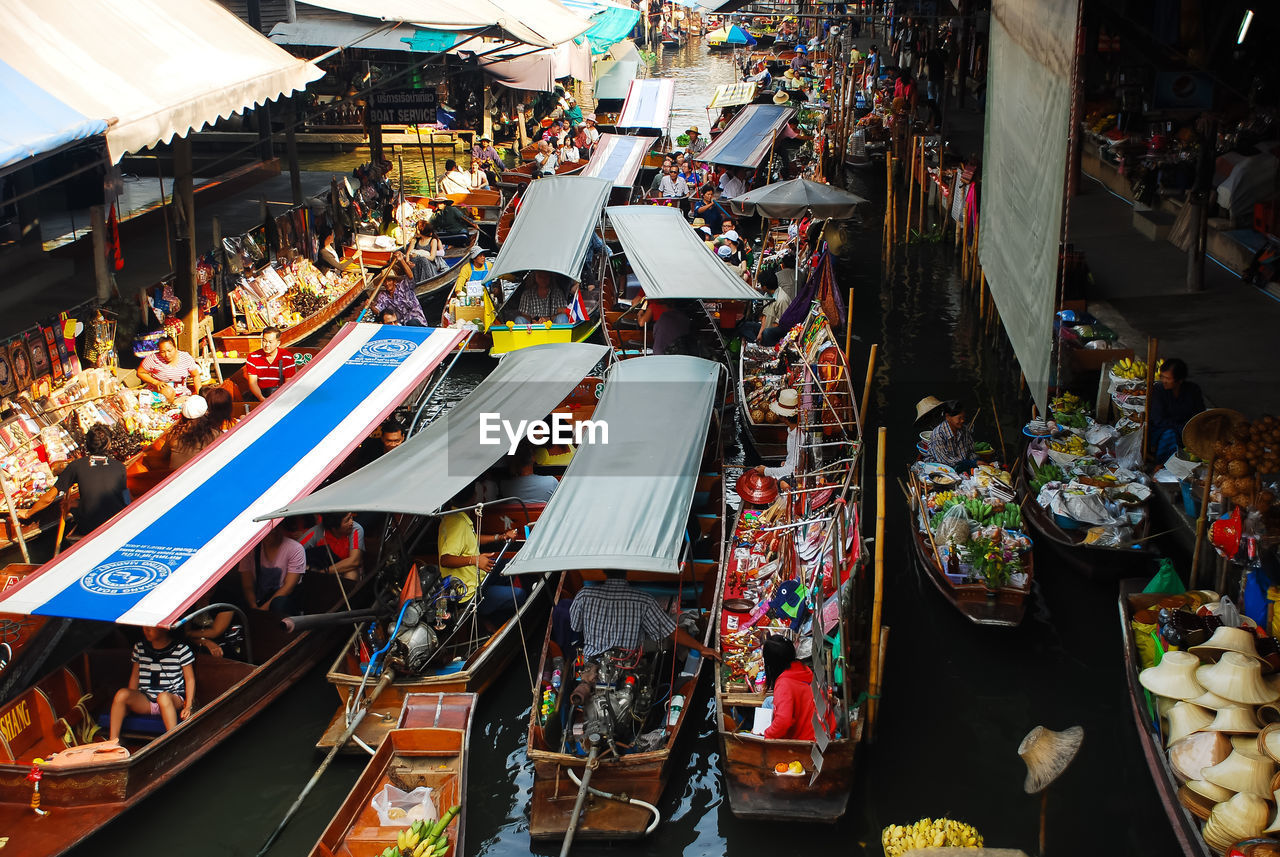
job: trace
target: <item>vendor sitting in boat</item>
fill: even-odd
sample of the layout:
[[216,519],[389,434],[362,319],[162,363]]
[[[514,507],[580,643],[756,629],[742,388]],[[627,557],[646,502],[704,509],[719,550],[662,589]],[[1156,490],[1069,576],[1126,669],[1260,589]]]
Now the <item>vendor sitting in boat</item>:
[[1191,417],[1205,410],[1205,403],[1199,386],[1187,380],[1188,368],[1185,362],[1177,358],[1168,358],[1160,364],[1159,385],[1152,388],[1150,404],[1151,435],[1156,441],[1155,454],[1159,460],[1164,461],[1177,452],[1181,444],[1182,430]]
[[652,596],[632,586],[627,580],[624,570],[605,569],[605,582],[585,588],[574,597],[569,611],[570,627],[581,634],[583,653],[587,659],[597,659],[611,650],[634,651],[640,649],[646,639],[657,643],[673,636],[676,644],[697,650],[703,657],[718,660],[717,654],[676,624],[672,616],[661,608]]
[[[764,729],[763,737],[770,739],[815,741],[813,723],[816,712],[812,689],[813,673],[810,667],[798,659],[794,644],[784,636],[772,635],[764,643],[762,650],[767,689],[772,691],[772,718],[769,726]],[[835,732],[835,717],[829,708],[826,716],[828,733]]]
[[756,466],[755,471],[760,474],[770,476],[779,480],[779,490],[784,491],[790,490],[791,485],[787,477],[793,477],[799,465],[802,442],[802,434],[798,420],[799,398],[798,391],[792,388],[785,388],[779,392],[777,399],[770,404],[770,411],[779,416],[788,427],[786,456],[782,464],[776,467]]
[[533,271],[530,278],[521,287],[521,292],[517,305],[516,314],[511,320],[518,325],[542,324],[548,322],[555,324],[569,324],[570,320],[566,310],[569,298],[566,289],[558,282],[560,278],[545,270]]
[[197,392],[200,386],[199,366],[191,355],[178,349],[173,336],[164,336],[158,342],[157,351],[147,356],[137,370],[138,378],[161,394],[168,402],[173,403],[177,398]]
[[929,442],[929,458],[938,463],[948,465],[958,472],[968,471],[975,466],[977,458],[974,446],[972,427],[966,424],[967,415],[963,404],[958,400],[950,400],[942,404],[942,420],[932,431]]

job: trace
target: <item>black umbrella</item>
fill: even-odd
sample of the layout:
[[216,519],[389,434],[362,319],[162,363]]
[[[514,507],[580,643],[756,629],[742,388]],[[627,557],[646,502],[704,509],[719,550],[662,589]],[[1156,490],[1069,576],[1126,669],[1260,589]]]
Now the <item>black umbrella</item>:
[[849,219],[853,217],[856,207],[867,200],[840,188],[801,178],[761,186],[733,199],[733,207],[743,214],[757,212],[763,216],[778,219],[793,219],[801,217],[810,211],[815,218]]

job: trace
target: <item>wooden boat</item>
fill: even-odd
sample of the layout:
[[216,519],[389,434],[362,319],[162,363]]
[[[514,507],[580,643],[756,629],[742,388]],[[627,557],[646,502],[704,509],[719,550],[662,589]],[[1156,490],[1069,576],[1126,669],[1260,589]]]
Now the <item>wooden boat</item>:
[[387,248],[384,236],[357,234],[354,237],[354,243],[350,245],[344,245],[342,249],[344,259],[354,261],[361,264],[367,269],[378,270],[389,264],[395,253],[404,251],[407,244],[395,244]]
[[[175,729],[156,738],[125,734],[122,743],[132,752],[128,759],[70,768],[45,768],[40,784],[42,807],[53,814],[53,825],[36,824],[31,810],[32,784],[27,778],[35,757],[45,758],[66,748],[60,736],[59,718],[76,730],[85,716],[77,706],[86,692],[93,694],[85,709],[92,715],[108,706],[116,690],[128,684],[130,648],[116,644],[113,638],[67,663],[0,708],[0,720],[17,725],[0,745],[0,829],[21,834],[21,853],[30,857],[61,854],[166,785],[282,694],[321,659],[332,632],[319,629],[288,637],[280,630],[278,617],[262,611],[250,611],[247,633],[256,658],[254,664],[197,653],[195,668],[200,698],[207,701]],[[315,597],[338,594],[329,579],[311,590]]]
[[495,229],[495,238],[499,247],[504,243],[512,227],[518,208],[518,204],[523,188],[509,197],[500,214]]
[[445,257],[449,264],[444,271],[415,285],[414,292],[420,299],[448,291],[455,285],[460,267],[469,257],[470,251],[479,241],[480,231],[477,227],[468,232],[468,244],[455,246],[445,245]]
[[757,390],[756,379],[760,376],[755,368],[757,364],[750,361],[753,355],[763,356],[767,353],[762,349],[758,350],[744,342],[739,351],[737,380],[739,385],[737,400],[740,412],[740,423],[745,437],[759,460],[767,464],[774,464],[786,458],[787,428],[781,421],[768,421],[768,393],[761,397]]
[[[365,281],[356,279],[347,290],[316,312],[294,325],[283,330],[281,334],[281,346],[293,347],[319,332],[324,327],[335,320],[357,300],[365,289]],[[213,334],[216,349],[224,354],[234,352],[241,361],[251,352],[260,348],[261,331],[247,332],[238,330],[234,327],[228,327]]]
[[1024,555],[1022,569],[1027,577],[1023,585],[1004,585],[991,589],[983,582],[967,582],[962,576],[952,580],[944,567],[938,545],[930,534],[927,512],[922,506],[922,498],[926,497],[931,487],[914,472],[910,476],[908,507],[915,521],[911,529],[917,565],[933,583],[940,593],[974,624],[1014,627],[1020,624],[1024,615],[1034,576],[1033,551],[1027,550]]
[[[479,189],[463,193],[449,193],[442,196],[453,201],[454,205],[479,225],[483,226],[495,224],[504,202],[502,190],[490,189]],[[406,196],[405,201],[418,206],[427,206],[433,197],[417,196]]]
[[444,853],[450,857],[465,855],[464,843],[468,748],[476,695],[468,693],[413,693],[406,697],[395,723],[310,853],[314,857],[370,857],[381,854],[386,847],[393,845],[404,826],[383,826],[371,801],[389,785],[408,793],[419,787],[432,788],[431,797],[438,815],[455,805],[463,808],[445,829],[451,847]]
[[1120,580],[1119,609],[1129,701],[1141,747],[1151,773],[1151,777],[1184,857],[1211,857],[1215,854],[1201,834],[1201,821],[1180,803],[1179,796],[1180,780],[1170,764],[1149,694],[1139,681],[1141,666],[1131,621],[1134,612],[1153,606],[1167,595],[1163,594],[1142,594],[1144,582],[1139,580]]
[[[503,171],[501,181],[518,187],[529,183],[536,164],[531,161]],[[576,163],[558,163],[555,173],[558,176],[573,175],[585,168],[587,161],[583,160]]]
[[1015,482],[1024,518],[1034,533],[1037,545],[1046,545],[1062,565],[1092,580],[1106,580],[1147,574],[1158,553],[1146,538],[1150,535],[1150,514],[1146,515],[1133,531],[1138,547],[1118,547],[1084,543],[1088,529],[1065,529],[1056,522],[1052,513],[1038,503],[1030,488],[1027,477],[1027,455],[1020,456],[1014,470]]
[[668,31],[660,36],[659,43],[662,48],[667,49],[679,49],[684,43],[684,37],[680,32],[674,31]]
[[[858,523],[861,428],[844,356],[836,364],[807,362],[805,372],[835,409],[819,407],[805,419],[827,427],[834,411],[838,428],[820,446],[813,448],[793,479],[797,489],[784,520],[761,529],[762,507],[742,503],[731,540],[736,549],[724,556],[717,586],[717,647],[728,669],[717,670],[715,680],[715,717],[729,808],[738,818],[833,823],[845,814],[852,787],[856,749],[862,737],[871,663],[869,614],[839,610],[826,630],[826,642],[810,640],[821,651],[846,665],[838,682],[830,669],[816,670],[829,702],[844,714],[836,718],[837,730],[821,750],[814,742],[767,738],[751,731],[751,720],[767,694],[754,686],[756,630],[771,620],[766,612],[749,631],[755,587],[770,585],[753,581],[752,569],[767,567],[769,544],[776,535],[779,556],[790,556],[795,574],[823,594],[823,607],[843,601],[837,590],[847,588],[851,604],[869,604],[871,579],[859,557],[862,543]],[[827,340],[814,355],[839,347],[827,326],[821,333]],[[777,772],[798,760],[805,770],[799,774]],[[777,633],[789,631],[779,624]]]

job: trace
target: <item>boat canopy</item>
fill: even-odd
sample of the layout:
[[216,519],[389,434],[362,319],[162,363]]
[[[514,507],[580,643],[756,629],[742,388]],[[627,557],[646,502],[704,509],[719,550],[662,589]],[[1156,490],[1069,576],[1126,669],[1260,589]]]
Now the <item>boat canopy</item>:
[[552,572],[570,569],[616,569],[678,574],[686,531],[721,368],[717,363],[687,356],[663,355],[620,361],[611,368],[601,399],[592,418],[596,425],[595,443],[580,443],[558,489],[536,523],[529,538],[504,573],[509,575]]
[[745,106],[725,129],[699,156],[699,160],[724,166],[755,168],[759,166],[774,144],[775,138],[795,113],[794,109],[777,105],[750,104]]
[[591,25],[586,18],[575,14],[554,0],[302,0],[306,5],[389,23],[410,23],[429,29],[478,31],[490,28],[497,28],[515,41],[548,49],[582,35]]
[[322,481],[462,340],[464,331],[349,323],[299,374],[231,430],[92,535],[54,559],[0,597],[0,612],[105,621],[142,626],[170,626],[266,535],[271,525],[257,518],[307,493]]
[[807,213],[817,218],[851,219],[855,214],[857,206],[865,202],[864,198],[840,188],[803,178],[796,178],[753,189],[731,200],[731,204],[736,212],[748,214],[757,213],[765,217],[777,219],[794,219],[803,217]]
[[495,417],[516,427],[521,421],[541,420],[566,398],[607,351],[606,346],[583,343],[562,343],[531,346],[511,353],[473,391],[447,413],[391,451],[352,474],[296,502],[265,515],[264,519],[299,514],[354,511],[432,515],[508,453],[511,441],[500,429],[487,435],[496,443],[482,443],[484,425]]
[[531,182],[526,190],[509,234],[501,246],[486,281],[515,273],[537,270],[559,273],[575,281],[579,278],[590,246],[590,242],[612,184],[605,178],[574,176],[552,176]]
[[758,81],[747,81],[738,83],[718,85],[707,109],[714,109],[749,104],[753,102],[758,90]]
[[653,142],[653,137],[645,137],[603,134],[600,139],[587,165],[580,175],[587,177],[597,177],[609,179],[615,188],[630,188],[634,185],[643,161]]
[[46,155],[81,140],[104,134],[109,126],[105,120],[88,118],[53,96],[0,59],[0,89],[9,94],[0,109],[0,170],[30,158]]
[[633,60],[620,60],[616,61],[602,61],[596,64],[597,73],[593,83],[594,96],[597,102],[609,100],[622,100],[626,98],[631,84],[638,74],[639,63]]
[[[78,116],[105,122],[108,154],[113,163],[130,153],[184,136],[217,120],[302,89],[324,74],[314,63],[293,56],[253,30],[215,0],[117,0],[87,3],[82,0],[8,0],[0,5],[0,32],[4,37],[4,63]],[[59,145],[68,142],[55,135],[49,142]],[[11,99],[3,118],[17,106]]]
[[616,126],[620,128],[655,129],[661,131],[667,129],[674,100],[674,80],[669,78],[633,79]]
[[664,206],[610,206],[606,211],[633,270],[643,287],[646,298],[661,300],[670,299],[728,300],[768,300],[767,296],[755,290],[707,248],[677,209]]

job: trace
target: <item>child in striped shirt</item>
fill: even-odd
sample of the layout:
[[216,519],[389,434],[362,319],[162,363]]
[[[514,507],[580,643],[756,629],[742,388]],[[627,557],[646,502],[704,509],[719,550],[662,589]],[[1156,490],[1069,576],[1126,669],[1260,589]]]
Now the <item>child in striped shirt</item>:
[[131,656],[133,667],[128,687],[118,690],[113,700],[110,715],[109,740],[117,742],[126,713],[160,715],[167,731],[190,716],[195,695],[194,654],[186,643],[172,637],[166,628],[143,628],[144,640],[135,644]]

